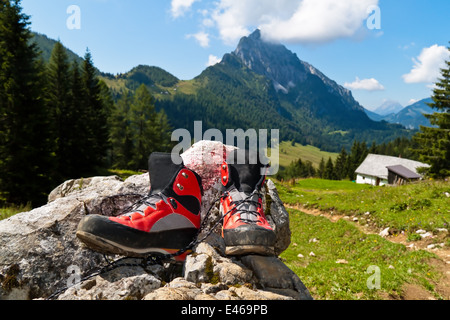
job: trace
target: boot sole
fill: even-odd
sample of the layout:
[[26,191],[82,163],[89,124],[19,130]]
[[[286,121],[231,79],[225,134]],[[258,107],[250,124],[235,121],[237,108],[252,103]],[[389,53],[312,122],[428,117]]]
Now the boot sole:
[[276,237],[273,231],[254,225],[244,225],[234,229],[227,229],[223,230],[223,235],[226,247],[226,255],[246,255],[253,254],[269,256],[275,255],[275,251],[274,246],[276,241]]
[[[151,254],[160,255],[174,254],[180,250],[185,248],[190,244],[197,234],[197,229],[179,229],[150,233],[131,228],[112,221],[105,217],[93,215],[85,217],[80,223],[77,230],[76,235],[87,247],[100,253],[121,255],[133,257],[144,257]],[[179,261],[184,255],[174,258]]]
[[274,247],[261,246],[255,245],[240,245],[236,246],[227,246],[225,251],[226,255],[233,256],[251,255],[253,254],[257,255],[270,256],[275,256],[275,251]]
[[[79,231],[75,234],[82,242],[85,246],[94,251],[104,254],[114,254],[131,257],[140,258],[148,257],[150,255],[162,256],[177,253],[180,249],[149,248],[140,249],[130,248],[112,241],[104,239],[89,233],[83,231]],[[184,261],[187,255],[193,252],[189,249],[187,252],[179,256],[173,258],[173,260],[180,261]]]

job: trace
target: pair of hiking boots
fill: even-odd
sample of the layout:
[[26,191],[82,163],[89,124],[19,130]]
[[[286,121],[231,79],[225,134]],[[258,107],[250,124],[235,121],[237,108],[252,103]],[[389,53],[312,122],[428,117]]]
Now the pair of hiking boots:
[[[171,154],[153,153],[149,159],[149,171],[151,186],[150,192],[124,214],[118,217],[108,217],[96,215],[90,215],[83,218],[78,227],[76,235],[87,247],[99,252],[109,254],[116,254],[133,257],[143,257],[151,255],[170,256],[174,260],[182,262],[191,251],[187,249],[195,240],[201,227],[201,210],[203,190],[201,177],[195,172],[187,168],[179,157],[180,166],[173,163]],[[256,154],[238,150],[233,152],[221,167],[221,178],[223,193],[219,203],[223,219],[222,235],[226,246],[226,255],[258,254],[269,255],[274,253],[275,233],[267,221],[263,211],[262,199],[260,191],[265,180],[264,167]]]

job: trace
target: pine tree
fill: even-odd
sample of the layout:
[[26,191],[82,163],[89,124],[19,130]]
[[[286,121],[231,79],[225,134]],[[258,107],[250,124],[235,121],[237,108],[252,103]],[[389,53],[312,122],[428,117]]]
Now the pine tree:
[[372,144],[369,150],[367,151],[371,154],[376,154],[378,153],[377,149],[378,151],[378,148],[375,141],[373,142],[372,143]]
[[130,162],[133,158],[133,143],[130,122],[130,110],[133,98],[133,96],[127,91],[116,104],[111,117],[110,124],[110,141],[112,150],[111,155],[112,166],[117,169],[131,169]]
[[29,23],[29,17],[23,13],[19,0],[12,1],[2,0],[0,4],[0,201],[6,201],[19,204],[30,202],[35,206],[44,203],[46,199],[46,194],[52,186],[51,176],[48,169],[52,167],[52,152],[49,128],[49,116],[44,99],[45,77],[38,51],[35,44],[31,44],[32,34],[28,27]]
[[427,127],[421,126],[420,131],[413,139],[421,146],[415,151],[418,153],[420,160],[431,165],[428,173],[431,177],[442,178],[450,176],[450,59],[446,63],[446,68],[441,70],[442,78],[436,83],[436,87],[433,92],[433,101],[429,106],[438,111],[430,115],[426,115],[430,122],[434,127]]
[[347,162],[347,153],[345,149],[346,148],[342,148],[341,152],[337,158],[335,163],[334,172],[335,177],[337,180],[341,180],[346,178],[348,173]]
[[331,158],[330,156],[326,164],[323,178],[326,179],[331,180],[335,180],[334,169],[333,162]]
[[348,168],[347,176],[351,179],[349,180],[354,180],[356,177],[355,171],[359,166],[365,159],[367,156],[369,152],[367,146],[365,142],[360,143],[359,141],[354,141],[353,145],[352,146],[350,155],[348,157],[348,163],[347,170]]
[[159,127],[157,123],[157,114],[155,110],[155,100],[145,85],[141,85],[135,92],[134,100],[131,106],[130,116],[132,135],[132,139],[134,143],[134,155],[131,161],[131,166],[135,169],[145,169],[148,165],[147,163],[149,154],[158,150],[159,141],[158,137],[159,131]]
[[324,178],[325,168],[326,165],[325,162],[324,158],[322,158],[320,164],[319,163],[319,168],[317,172],[318,177],[320,178]]
[[159,133],[158,137],[159,143],[157,150],[160,152],[169,152],[173,149],[174,145],[174,144],[171,140],[172,133],[173,129],[170,124],[169,120],[166,113],[165,112],[163,108],[157,115],[157,119],[156,122]]
[[288,166],[287,174],[287,178],[297,178],[302,177],[304,166],[302,159],[298,159],[297,161],[293,161],[289,167]]
[[311,161],[307,161],[305,162],[305,166],[304,177],[307,178],[308,178],[316,176],[316,171]]
[[89,161],[85,155],[87,135],[87,109],[84,103],[84,96],[83,83],[79,63],[75,60],[73,60],[70,71],[71,83],[70,100],[69,107],[71,111],[72,118],[71,129],[73,135],[70,149],[67,155],[69,158],[72,165],[72,171],[68,172],[68,178],[79,178],[84,175],[85,169],[89,167]]
[[74,139],[78,138],[73,127],[74,121],[76,121],[74,114],[74,110],[71,105],[71,84],[70,67],[67,52],[59,40],[55,45],[52,52],[48,67],[47,87],[48,89],[48,105],[51,115],[51,126],[55,140],[56,166],[55,170],[59,180],[70,178],[74,171],[73,164],[77,160],[72,157],[72,150]]
[[92,60],[92,56],[88,49],[85,55],[82,71],[83,97],[83,112],[82,117],[85,121],[84,134],[86,138],[84,145],[84,152],[83,156],[86,160],[87,166],[83,173],[90,174],[94,173],[96,169],[105,165],[109,138],[109,131],[107,125],[107,111],[103,102],[101,86]]
[[106,120],[107,134],[108,138],[106,144],[107,149],[106,152],[106,158],[105,167],[111,168],[113,163],[112,147],[110,138],[112,125],[112,115],[115,110],[115,104],[112,90],[109,89],[106,83],[101,79],[99,83],[100,87],[100,95],[103,105],[103,107],[106,113]]
[[[357,167],[366,159],[369,153],[369,148],[368,150],[367,144],[364,140],[361,144],[360,142],[359,155],[358,160]],[[356,171],[356,168],[355,169]]]
[[357,169],[359,161],[360,145],[359,141],[354,141],[352,146],[351,151],[348,157],[347,176],[351,179],[349,180],[353,180],[356,178],[355,174],[355,170]]

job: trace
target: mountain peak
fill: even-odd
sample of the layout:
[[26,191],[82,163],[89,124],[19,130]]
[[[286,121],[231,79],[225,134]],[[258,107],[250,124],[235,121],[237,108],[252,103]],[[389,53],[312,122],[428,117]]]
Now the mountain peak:
[[293,84],[297,84],[305,80],[306,69],[297,56],[283,45],[267,42],[262,39],[260,30],[256,29],[252,34],[241,39],[237,48],[232,54],[236,56],[241,60],[244,65],[256,73],[265,76],[274,82],[275,88],[287,88]]
[[253,33],[248,36],[241,39],[237,48],[232,54],[236,56],[243,64],[257,74],[264,76],[271,80],[276,91],[287,94],[300,87],[308,80],[315,79],[323,83],[329,93],[337,96],[342,99],[352,108],[363,112],[363,108],[354,99],[350,91],[339,85],[334,81],[330,79],[317,69],[306,62],[300,60],[297,55],[281,44],[277,43],[268,42],[264,40],[259,29],[256,29]]
[[248,38],[255,40],[261,40],[261,31],[258,29],[256,29],[253,33],[248,36]]
[[373,112],[382,116],[386,116],[392,114],[396,114],[405,108],[399,102],[390,100],[387,100],[380,106],[375,110]]

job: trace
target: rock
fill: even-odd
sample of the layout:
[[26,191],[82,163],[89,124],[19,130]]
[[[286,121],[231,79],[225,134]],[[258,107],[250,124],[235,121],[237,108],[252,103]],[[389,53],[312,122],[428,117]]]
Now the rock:
[[121,267],[103,276],[98,276],[93,279],[83,283],[79,288],[73,287],[69,289],[63,294],[59,296],[59,300],[139,300],[156,289],[160,288],[161,284],[161,280],[150,274],[141,267],[129,268],[131,267]]
[[293,272],[283,263],[276,257],[270,257],[251,255],[230,259],[219,255],[212,247],[205,243],[201,243],[196,249],[196,253],[188,257],[185,266],[184,274],[185,280],[191,283],[197,283],[196,287],[201,287],[204,294],[209,294],[213,298],[219,300],[235,299],[254,300],[280,299],[287,300],[293,299],[302,300],[312,299],[309,292],[295,273]]
[[434,236],[433,235],[431,232],[427,232],[425,233],[421,233],[420,235],[422,239],[426,238],[430,238]]
[[[235,294],[240,300],[250,300],[254,301],[263,300],[268,300],[267,295],[263,293],[263,291],[258,290],[254,290],[244,286],[245,287],[234,287],[229,290],[230,292]],[[276,300],[276,299],[272,297],[272,300]],[[267,294],[271,294],[268,291]],[[287,299],[282,299],[285,300]]]
[[242,263],[250,269],[252,270],[259,283],[264,289],[269,291],[281,289],[286,289],[296,292],[295,297],[298,300],[308,300],[312,299],[308,290],[307,289],[295,273],[276,257],[267,257],[263,256],[249,255],[241,258]]
[[192,283],[181,278],[176,278],[170,283],[161,288],[159,288],[148,294],[142,300],[196,300],[196,297],[200,296],[203,292]]
[[[102,211],[106,214],[111,214],[108,205],[104,205],[102,200],[109,195],[116,194],[123,182],[116,177],[106,177],[102,179],[91,179],[89,185],[71,190],[64,196],[57,197],[54,201],[44,206],[26,213],[22,213],[0,222],[0,275],[15,278],[15,289],[30,299],[48,296],[60,287],[61,280],[70,278],[67,270],[69,266],[75,265],[84,272],[101,264],[103,260],[101,255],[82,248],[75,235],[76,228],[81,218],[90,212],[97,212]],[[3,285],[0,289],[0,299],[7,299],[11,291]],[[115,210],[120,210],[121,205],[125,206],[130,204],[132,199],[121,199],[116,204]],[[11,272],[12,265],[16,271]],[[63,286],[66,281],[62,281]]]
[[215,284],[220,283],[227,285],[231,285],[244,284],[250,281],[252,276],[252,272],[243,266],[241,263],[222,256],[211,246],[205,242],[198,245],[194,254],[187,257],[184,268],[184,276],[186,280],[195,283],[202,283],[207,282]]
[[222,283],[215,284],[207,283],[202,283],[201,286],[202,291],[206,294],[211,294],[213,295],[223,290],[228,290],[229,287],[226,285]]
[[206,282],[214,284],[221,283],[227,285],[242,285],[250,281],[253,275],[251,271],[243,266],[241,263],[219,255],[211,246],[206,243],[201,243],[196,249],[194,254],[189,256],[186,260],[184,271],[184,276],[186,280],[195,283],[206,283]]
[[383,237],[387,237],[389,236],[389,232],[390,228],[389,227],[383,230],[379,233],[379,236]]
[[268,179],[266,184],[266,188],[268,192],[265,197],[265,211],[268,221],[276,233],[277,236],[275,246],[275,254],[279,255],[283,252],[290,246],[291,240],[291,234],[290,227],[289,214],[286,210],[283,203],[280,198],[276,189],[276,187],[272,180]]
[[[213,231],[203,242],[197,245],[183,266],[166,263],[162,265],[145,265],[138,259],[125,259],[109,271],[90,277],[86,277],[108,264],[102,255],[83,247],[76,237],[75,232],[79,222],[85,215],[94,214],[109,216],[118,216],[133,203],[147,193],[150,188],[149,174],[132,176],[124,181],[115,176],[69,180],[56,188],[49,196],[49,204],[26,213],[22,213],[0,222],[0,299],[45,299],[53,294],[61,300],[92,300],[96,299],[119,300],[148,300],[281,299],[311,299],[310,294],[298,277],[276,257],[225,257],[224,252],[224,243],[221,236],[220,217],[217,200],[220,193],[219,175],[220,165],[232,148],[217,142],[203,141],[194,145],[182,155],[186,165],[199,173],[203,180],[204,193],[202,211],[205,227],[199,239],[206,236],[209,230]],[[277,236],[276,253],[280,254],[290,245],[289,216],[272,181],[268,180],[264,192],[264,211]],[[117,259],[121,257],[113,256],[107,259]]]
[[214,295],[217,300],[241,300],[235,293],[229,290],[223,290]]
[[310,252],[309,256],[314,257],[316,256],[314,252]]

